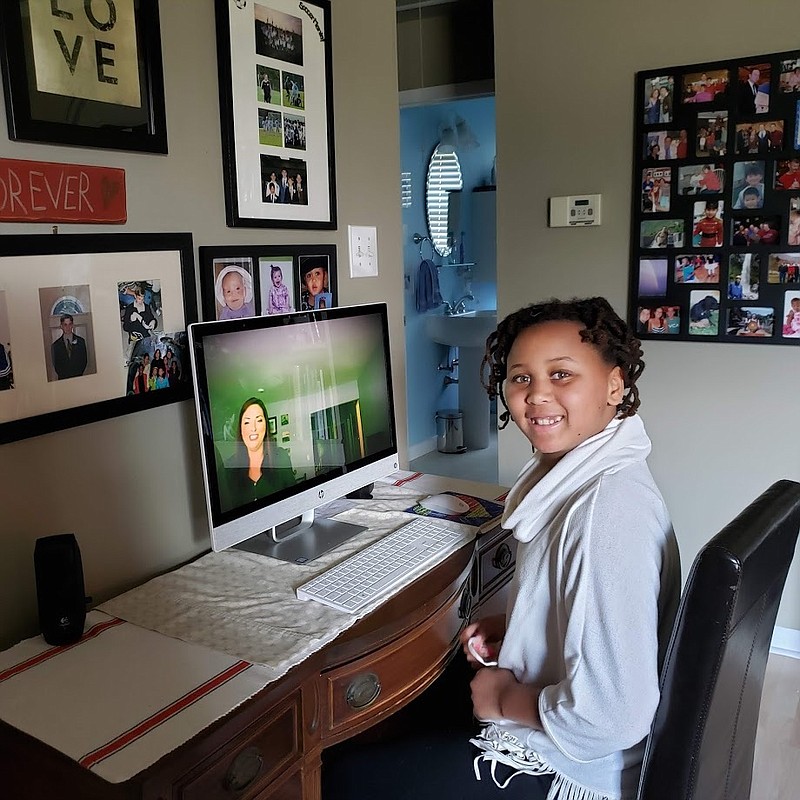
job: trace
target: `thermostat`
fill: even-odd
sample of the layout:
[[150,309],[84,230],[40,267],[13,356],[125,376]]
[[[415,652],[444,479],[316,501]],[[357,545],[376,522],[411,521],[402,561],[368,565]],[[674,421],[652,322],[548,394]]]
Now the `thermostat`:
[[601,194],[588,195],[553,197],[549,200],[549,227],[587,226],[589,225],[601,225]]

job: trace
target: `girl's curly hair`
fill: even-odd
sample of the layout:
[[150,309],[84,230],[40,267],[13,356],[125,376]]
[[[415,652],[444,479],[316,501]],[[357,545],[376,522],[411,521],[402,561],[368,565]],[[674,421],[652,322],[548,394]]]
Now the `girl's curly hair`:
[[499,397],[505,410],[500,416],[501,428],[505,428],[511,417],[503,392],[503,384],[507,376],[507,359],[513,343],[522,330],[547,321],[566,320],[579,322],[583,327],[580,333],[581,339],[594,345],[607,364],[621,368],[626,392],[617,408],[617,417],[634,416],[640,404],[639,394],[636,382],[644,368],[641,344],[624,320],[619,317],[605,298],[595,297],[566,301],[552,299],[546,302],[527,306],[509,315],[499,323],[497,329],[487,338],[486,349],[481,365],[481,382],[490,397]]

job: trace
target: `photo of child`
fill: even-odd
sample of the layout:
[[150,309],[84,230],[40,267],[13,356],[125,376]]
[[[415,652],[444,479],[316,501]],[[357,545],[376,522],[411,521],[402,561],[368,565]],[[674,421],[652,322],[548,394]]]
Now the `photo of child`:
[[279,147],[283,146],[282,117],[282,113],[262,108],[258,108],[258,140],[260,145]]
[[735,306],[728,309],[726,329],[726,334],[741,337],[765,337],[773,335],[774,323],[774,312],[772,308],[764,307]]
[[135,343],[163,331],[163,325],[160,280],[133,280],[118,283],[118,293],[123,355],[126,365],[130,362],[132,351]]
[[704,112],[698,114],[697,125],[696,150],[695,155],[699,157],[720,156],[726,154],[727,144],[727,131],[728,115],[726,110],[718,112]]
[[719,283],[719,257],[715,254],[694,254],[692,255],[677,255],[675,260],[674,283]]
[[711,102],[719,95],[725,92],[728,87],[729,78],[727,70],[720,69],[706,72],[686,74],[683,79],[682,103],[704,103]]
[[638,294],[641,296],[662,296],[666,293],[668,264],[667,258],[649,259],[641,258],[639,264],[639,271]]
[[642,213],[650,213],[667,212],[670,208],[671,174],[671,168],[650,168],[643,170],[642,191]]
[[733,208],[738,210],[745,209],[755,209],[763,207],[764,194],[765,161],[746,161],[735,163],[733,169],[733,185],[732,190]]
[[684,224],[682,219],[670,219],[666,220],[650,220],[642,222],[640,228],[640,247],[655,249],[669,247],[682,247],[684,239]]
[[784,320],[782,328],[782,334],[784,338],[800,338],[800,292],[793,291],[786,293],[785,297],[784,312]]
[[720,295],[719,291],[711,291],[699,290],[690,292],[689,326],[688,331],[690,335],[709,336],[719,334],[719,303]]
[[781,160],[777,161],[776,168],[775,183],[774,188],[777,190],[800,190],[800,157],[794,157],[787,160]]
[[289,313],[295,311],[293,293],[290,287],[294,285],[293,274],[293,258],[289,257],[265,258],[259,258],[259,273],[261,292],[261,307],[263,315],[271,315]]
[[759,296],[760,257],[756,254],[746,253],[737,253],[729,255],[728,282],[728,299],[739,300],[756,300]]
[[767,278],[769,284],[781,284],[800,283],[800,252],[793,253],[773,253],[769,255]]
[[668,123],[672,121],[672,113],[674,80],[672,76],[656,76],[645,80],[644,91],[644,124]]
[[792,198],[790,205],[788,232],[788,244],[791,246],[800,246],[800,198]]
[[[323,293],[328,295],[332,304],[329,269],[329,261],[327,256],[301,256],[299,260],[300,286],[300,310],[311,310],[317,307],[317,297]],[[326,307],[329,302],[326,298]]]
[[678,195],[709,194],[719,194],[725,189],[725,170],[723,164],[719,162],[711,162],[678,168]]
[[214,287],[216,318],[220,320],[238,319],[255,316],[252,268],[250,259],[238,259],[222,258],[213,260],[213,266],[215,277]]
[[257,102],[269,104],[280,104],[279,94],[280,76],[279,70],[258,64],[256,66],[256,96]]
[[694,203],[692,241],[693,246],[708,247],[721,247],[723,243],[723,223],[724,201],[708,200]]

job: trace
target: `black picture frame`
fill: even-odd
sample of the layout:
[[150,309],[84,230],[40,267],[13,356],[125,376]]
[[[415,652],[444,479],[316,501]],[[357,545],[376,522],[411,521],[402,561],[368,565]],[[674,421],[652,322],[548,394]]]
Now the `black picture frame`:
[[[168,150],[158,0],[123,0],[112,5],[73,3],[69,11],[35,0],[8,0],[0,4],[0,55],[9,133],[12,140],[167,154]],[[93,16],[95,8],[109,16],[98,19]]]
[[[188,233],[145,233],[141,234],[9,235],[0,237],[0,341],[14,370],[10,385],[0,385],[0,444],[177,402],[191,397],[192,389],[186,328],[197,317],[192,236]],[[166,361],[175,360],[174,378],[157,390],[136,392],[134,381],[139,367],[162,347]],[[83,367],[79,373],[61,374],[56,348],[57,326],[66,333],[62,316],[71,317],[76,339],[82,339]],[[139,287],[153,319],[145,336],[127,326],[125,308]]]
[[[315,229],[337,229],[330,0],[309,0],[299,4],[294,0],[261,0],[252,3],[239,0],[215,0],[219,81],[221,134],[226,221],[228,226]],[[278,29],[279,36],[267,35]]]
[[800,162],[800,50],[646,70],[636,74],[631,243],[628,319],[642,340],[800,345],[800,181],[791,184],[784,178],[793,160]]
[[[337,251],[335,245],[323,244],[289,245],[236,245],[202,246],[198,248],[202,318],[206,321],[307,311],[319,307],[318,302],[314,306],[310,304],[308,291],[304,289],[304,272],[317,267],[326,273],[315,287],[323,289],[316,299],[325,298],[325,307],[338,306],[337,267]],[[223,281],[230,272],[238,273],[234,285],[237,291],[236,308],[225,311]],[[276,270],[281,274],[280,284],[288,290],[278,295],[280,299],[276,301],[270,291],[275,285],[273,280]]]

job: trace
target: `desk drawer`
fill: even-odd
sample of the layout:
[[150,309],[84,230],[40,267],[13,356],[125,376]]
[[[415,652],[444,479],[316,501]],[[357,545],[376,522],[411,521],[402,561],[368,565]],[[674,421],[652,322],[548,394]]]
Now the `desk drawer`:
[[479,577],[477,593],[480,600],[484,599],[494,588],[495,584],[499,586],[509,580],[514,570],[518,542],[513,536],[511,531],[501,529],[501,533],[488,544],[480,548],[479,555]]
[[[180,800],[248,800],[267,796],[269,783],[287,770],[294,763],[300,759],[300,710],[301,696],[299,691],[268,712],[256,723],[245,730],[208,761],[180,782],[174,796]],[[290,784],[300,781],[298,776]]]
[[343,666],[322,673],[323,689],[327,711],[325,728],[322,732],[323,740],[341,739],[373,724],[384,716],[397,710],[415,697],[435,679],[447,663],[464,622],[458,612],[461,595],[460,591],[420,626],[380,650]]

